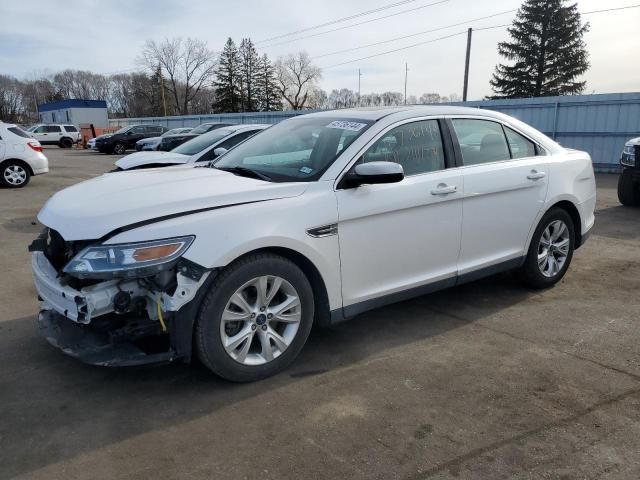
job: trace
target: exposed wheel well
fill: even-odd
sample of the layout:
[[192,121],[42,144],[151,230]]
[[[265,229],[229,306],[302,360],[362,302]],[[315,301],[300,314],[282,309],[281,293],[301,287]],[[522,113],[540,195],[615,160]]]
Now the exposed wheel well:
[[240,258],[257,253],[266,252],[277,254],[292,261],[302,270],[309,280],[314,294],[315,312],[315,319],[314,323],[321,326],[328,326],[330,323],[330,308],[326,286],[320,273],[314,264],[305,256],[293,250],[283,247],[269,247],[248,252]]
[[565,200],[557,203],[550,207],[549,210],[556,208],[560,208],[566,211],[570,215],[572,220],[574,224],[575,242],[576,249],[580,247],[582,242],[582,234],[581,232],[582,224],[579,212],[574,204],[569,201]]
[[11,162],[19,163],[20,164],[26,168],[31,176],[35,175],[30,165],[26,162],[22,160],[13,158],[8,158],[10,159],[6,159],[1,162],[0,163],[0,168],[3,168],[6,163]]

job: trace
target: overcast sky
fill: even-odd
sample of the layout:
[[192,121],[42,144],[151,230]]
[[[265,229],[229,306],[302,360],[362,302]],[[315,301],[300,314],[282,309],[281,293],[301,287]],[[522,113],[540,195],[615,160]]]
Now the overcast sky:
[[[174,0],[72,0],[60,3],[47,0],[30,0],[29,2],[5,1],[0,2],[0,72],[21,78],[68,68],[90,70],[102,73],[130,71],[136,68],[136,59],[145,40],[189,35],[206,40],[212,50],[220,50],[229,35],[238,43],[242,37],[249,37],[256,42],[260,53],[266,53],[273,59],[291,52],[306,50],[324,70],[320,86],[326,90],[345,87],[357,90],[358,82],[357,69],[362,70],[361,93],[404,90],[405,61],[408,65],[408,94],[418,96],[425,92],[437,92],[444,95],[462,92],[466,35],[460,35],[385,55],[340,66],[333,65],[464,31],[468,26],[479,28],[510,23],[514,12],[381,45],[315,58],[330,53],[442,27],[518,8],[520,0],[447,0],[439,4],[422,8],[439,0],[416,0],[397,7],[313,31],[265,43],[257,43],[263,40],[394,3],[399,0],[328,0],[310,1],[288,0],[244,0],[240,2],[196,0],[182,2]],[[588,93],[640,91],[640,36],[638,32],[640,13],[639,8],[584,16],[591,24],[591,31],[585,36],[592,66],[586,76]],[[491,92],[488,82],[498,58],[496,44],[506,38],[506,28],[498,28],[474,32],[471,60],[469,99],[479,99]],[[636,0],[578,0],[580,12],[636,4]],[[411,9],[414,11],[309,38],[297,38]],[[297,39],[284,45],[272,44]]]

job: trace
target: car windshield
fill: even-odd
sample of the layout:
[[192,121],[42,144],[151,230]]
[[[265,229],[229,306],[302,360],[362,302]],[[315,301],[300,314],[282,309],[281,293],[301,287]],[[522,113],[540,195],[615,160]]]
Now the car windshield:
[[317,180],[342,152],[371,125],[371,121],[359,119],[329,118],[331,117],[302,117],[289,119],[277,124],[246,141],[224,155],[212,167],[229,170],[251,170],[277,182]]
[[172,152],[190,156],[200,152],[206,148],[218,142],[232,133],[232,130],[221,128],[194,138],[171,150]]
[[199,134],[206,133],[210,128],[212,124],[203,124],[195,128],[190,132],[194,134]]
[[172,129],[165,132],[161,135],[163,137],[169,135],[179,134],[183,133],[187,133],[191,130],[183,128],[182,128],[174,128],[176,129]]
[[132,128],[131,126],[126,126],[114,132],[113,131],[113,135],[125,133],[126,132]]

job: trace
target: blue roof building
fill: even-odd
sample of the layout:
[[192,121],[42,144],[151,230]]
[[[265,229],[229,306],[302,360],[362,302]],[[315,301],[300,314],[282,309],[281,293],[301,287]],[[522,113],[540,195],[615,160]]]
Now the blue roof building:
[[72,124],[79,128],[84,125],[92,124],[98,128],[104,128],[108,126],[107,101],[100,100],[67,99],[38,105],[38,113],[40,123],[65,123]]

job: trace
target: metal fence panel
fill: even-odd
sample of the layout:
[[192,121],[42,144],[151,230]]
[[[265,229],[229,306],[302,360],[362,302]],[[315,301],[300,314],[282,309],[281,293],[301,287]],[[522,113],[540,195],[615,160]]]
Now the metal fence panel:
[[[596,171],[617,171],[619,167],[619,157],[625,142],[630,138],[640,136],[640,93],[615,93],[554,97],[457,102],[449,104],[495,110],[517,118],[543,132],[566,147],[587,151],[591,155]],[[238,123],[264,123],[273,124],[290,117],[313,112],[318,110],[242,113],[119,119],[110,119],[110,126],[121,126],[148,123],[160,124],[170,128],[189,126],[194,127],[204,122],[219,121]]]

